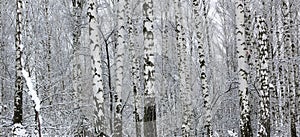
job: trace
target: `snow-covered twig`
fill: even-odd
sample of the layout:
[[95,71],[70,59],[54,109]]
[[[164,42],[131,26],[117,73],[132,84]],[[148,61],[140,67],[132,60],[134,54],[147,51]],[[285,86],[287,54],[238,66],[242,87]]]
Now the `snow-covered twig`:
[[[26,82],[26,84],[28,88],[28,94],[29,94],[31,98],[34,103],[35,107],[34,109],[35,109],[37,119],[35,120],[37,120],[37,124],[39,129],[38,128],[39,132],[39,136],[41,136],[41,126],[40,128],[41,124],[41,120],[40,113],[39,114],[41,106],[40,103],[40,99],[38,97],[36,90],[34,88],[33,81],[31,77],[30,77],[28,72],[26,71],[24,67],[25,65],[23,57],[21,57],[22,73],[23,76]],[[19,46],[21,47],[21,51],[22,51],[24,46],[23,45]]]
[[[28,93],[31,97],[32,101],[33,100],[35,107],[35,111],[40,112],[41,105],[40,104],[40,99],[38,97],[36,90],[34,88],[33,82],[30,76],[29,75],[29,74],[25,69],[24,67],[25,65],[23,57],[21,59],[22,68],[22,72],[23,76],[25,79],[27,86],[29,90]],[[23,45],[19,46],[21,47],[21,52],[23,49]]]

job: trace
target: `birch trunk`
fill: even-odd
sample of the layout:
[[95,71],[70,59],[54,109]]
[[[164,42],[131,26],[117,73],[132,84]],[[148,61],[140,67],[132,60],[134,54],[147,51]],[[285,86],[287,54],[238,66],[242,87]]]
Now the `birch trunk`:
[[116,53],[116,78],[116,89],[114,97],[115,102],[115,106],[114,125],[114,137],[122,137],[122,100],[123,72],[123,59],[124,55],[125,39],[125,14],[125,1],[118,1],[118,8],[117,12],[118,22],[117,28],[118,28],[117,34]]
[[252,136],[252,132],[250,120],[250,113],[248,89],[248,83],[247,78],[248,72],[248,68],[246,60],[246,53],[245,36],[245,32],[244,21],[245,23],[244,16],[244,5],[243,0],[237,0],[235,1],[236,15],[236,41],[237,47],[238,67],[238,73],[239,85],[240,105],[240,132],[242,137],[250,137]]
[[[207,75],[210,75],[211,79],[213,79],[213,69],[209,69],[209,71],[207,71],[208,69],[207,70],[208,62],[210,61],[206,61],[205,58],[204,53],[205,55],[204,47],[203,49],[202,47],[203,51],[202,55],[203,59],[201,63],[205,65],[203,71],[202,73],[201,71],[200,77],[205,77],[205,79],[201,78],[204,83],[203,87],[204,87],[202,93],[203,91],[204,104],[205,116],[205,120],[204,126],[206,134],[209,137],[211,137],[213,134],[211,123],[211,105],[210,94],[213,94],[214,89],[213,91],[214,86],[211,86],[211,90],[209,90],[209,83],[206,81],[210,81],[207,77]],[[203,15],[205,19],[204,20],[205,34],[207,43],[206,43],[208,48],[209,60],[213,60],[212,54],[211,51],[212,48],[211,47],[210,42],[208,18],[207,19],[209,9],[207,9],[208,7],[207,2],[209,5],[210,1],[206,2],[206,0],[202,0],[203,8]],[[200,50],[199,53],[199,58],[200,56],[201,52]],[[204,44],[204,39],[202,39],[202,40]],[[202,67],[204,66],[200,66],[200,68]],[[207,73],[210,72],[210,74]],[[207,82],[204,82],[205,81]]]
[[144,119],[144,136],[147,137],[156,137],[157,135],[156,122],[156,113],[155,92],[155,76],[154,78],[155,68],[154,43],[153,22],[154,17],[153,14],[153,0],[145,0],[143,3],[143,14],[144,18],[143,23],[144,48],[144,79],[145,83],[144,88]]
[[[77,126],[82,127],[82,122],[84,116],[82,108],[83,103],[82,99],[83,101],[82,95],[83,97],[82,87],[82,83],[81,79],[82,75],[82,69],[80,57],[81,44],[80,40],[81,34],[81,19],[82,9],[83,4],[81,0],[72,0],[73,12],[72,11],[73,27],[74,28],[72,32],[73,38],[73,47],[72,68],[73,78],[72,78],[74,94],[75,94],[75,99],[78,100],[78,103],[74,106],[79,108],[79,114],[80,119],[77,119],[79,124],[81,124]],[[84,129],[79,128],[77,132],[77,135],[85,136],[83,134],[84,131],[81,131]]]
[[[2,51],[2,38],[3,40],[2,35],[2,0],[0,0],[0,52],[1,56],[3,54]],[[2,94],[3,90],[2,89],[4,88],[2,88],[4,85],[4,79],[2,78],[0,78],[0,83],[1,81],[0,86],[1,84],[0,97],[0,112],[1,110],[0,115],[1,118],[3,114],[2,113],[3,109],[2,111],[3,106],[3,102],[2,98],[3,92]],[[0,137],[2,134],[2,129],[0,129]],[[2,124],[2,120],[0,120],[0,124]],[[5,68],[1,66],[1,69],[4,70],[3,68]],[[2,73],[0,73],[1,77],[2,75]]]
[[[161,16],[162,20],[161,24],[163,29],[162,32],[162,46],[161,44],[162,49],[161,53],[162,55],[162,59],[161,63],[162,69],[162,82],[163,84],[161,86],[161,100],[162,104],[161,108],[162,118],[162,122],[167,122],[172,118],[168,117],[168,104],[169,100],[168,95],[168,86],[169,80],[167,74],[168,76],[168,66],[167,64],[169,59],[168,58],[168,51],[169,41],[170,43],[168,35],[169,31],[168,22],[168,14],[170,6],[170,2],[171,1],[167,0],[162,3],[167,8],[161,11]],[[161,134],[166,135],[164,134],[169,134],[169,129],[171,128],[167,125],[163,125],[161,130]]]
[[254,28],[258,29],[257,40],[258,38],[259,57],[259,81],[260,89],[259,87],[260,101],[259,121],[258,126],[258,136],[265,137],[269,137],[270,135],[270,112],[269,108],[270,104],[269,89],[269,68],[268,63],[269,63],[268,42],[267,30],[266,26],[267,26],[266,22],[264,18],[260,16],[256,17],[256,27]]
[[[251,26],[251,22],[252,18],[250,8],[251,0],[246,0],[244,1],[245,5],[244,3],[245,15],[244,13],[245,17],[245,42],[246,48],[248,49],[248,53],[250,57],[250,53],[254,53],[254,51],[252,52],[253,45],[252,44],[252,39]],[[253,67],[254,63],[255,62],[250,62],[249,58],[247,57],[248,60],[247,61],[249,64],[250,71],[252,67]],[[250,80],[249,78],[249,83],[252,83],[252,78],[250,72],[251,74],[251,70],[249,73],[250,77],[249,75]]]
[[[299,66],[298,64],[294,64],[295,81],[295,88],[296,96],[295,94],[296,101],[295,99],[296,103],[296,110],[295,110],[297,115],[296,116],[296,127],[297,127],[300,127],[300,90],[299,81],[300,83],[299,78]],[[299,31],[296,31],[296,45],[299,45]],[[295,50],[295,57],[299,56],[299,50],[297,47]],[[300,129],[298,128],[296,132],[299,137],[300,135]],[[297,30],[299,30],[299,26],[297,24],[296,29]],[[297,23],[299,22],[295,22],[295,24]],[[297,15],[296,17],[298,17]]]
[[133,24],[133,19],[131,11],[132,9],[129,2],[131,1],[127,0],[126,1],[126,6],[125,10],[127,18],[128,30],[129,41],[129,45],[132,63],[131,66],[131,76],[134,98],[133,105],[134,103],[134,113],[133,111],[135,124],[136,137],[141,137],[142,135],[142,111],[141,106],[142,104],[141,99],[140,86],[139,82],[140,80],[139,61],[138,56],[140,52],[139,51],[139,45],[135,43],[135,38],[137,34],[137,29]]
[[87,13],[89,21],[89,31],[90,47],[92,63],[92,72],[93,82],[92,86],[93,94],[93,100],[94,124],[93,122],[96,136],[103,136],[104,134],[105,129],[104,124],[104,110],[103,105],[104,101],[103,94],[103,84],[102,75],[101,60],[102,48],[100,44],[100,40],[98,27],[98,23],[96,0],[88,0],[88,9]]
[[290,127],[292,127],[290,119],[290,114],[292,109],[291,106],[290,97],[289,97],[291,92],[293,92],[293,88],[290,82],[291,82],[290,76],[292,75],[291,65],[291,42],[290,23],[290,5],[289,0],[282,0],[282,14],[283,32],[282,36],[283,40],[284,52],[284,59],[287,61],[282,68],[284,69],[280,71],[283,71],[284,75],[283,75],[285,83],[286,88],[282,91],[282,99],[283,105],[281,106],[282,110],[282,126],[281,130],[285,131],[289,131],[287,132],[283,132],[282,136],[290,136],[293,129]]
[[181,8],[182,3],[181,0],[175,0],[174,2],[175,10],[175,14],[176,32],[176,39],[177,55],[178,65],[179,81],[179,85],[180,97],[182,104],[182,121],[181,126],[182,136],[189,136],[189,125],[188,121],[186,121],[188,117],[185,118],[185,112],[184,112],[186,108],[184,107],[186,107],[184,103],[184,93],[187,87],[186,86],[185,82],[186,79],[184,73],[185,69],[184,68],[185,63],[184,59],[183,55],[184,56],[183,50],[185,45],[184,41],[184,33],[183,20]]
[[270,119],[271,121],[270,126],[271,124],[270,132],[270,136],[276,136],[278,132],[279,122],[279,97],[278,93],[279,89],[279,84],[277,84],[278,80],[278,56],[278,52],[276,52],[277,41],[279,38],[276,32],[277,32],[278,28],[277,21],[278,23],[278,17],[276,9],[276,5],[274,1],[275,0],[271,0],[271,4],[270,9],[271,15],[269,18],[269,20],[271,24],[269,36],[270,46],[269,52],[270,54],[270,61],[272,61],[271,65],[270,78],[270,107],[271,111],[270,112],[271,114]]
[[[2,46],[2,26],[3,28],[2,19],[2,8],[3,10],[2,5],[2,0],[0,0],[0,38],[1,36],[0,44],[1,48]],[[0,98],[0,102],[3,102],[1,100]],[[1,91],[0,94],[1,96]]]
[[19,131],[24,129],[23,128],[22,124],[23,118],[23,110],[22,106],[23,96],[23,86],[22,73],[22,69],[21,58],[23,53],[22,52],[23,47],[22,42],[22,14],[23,6],[22,8],[23,1],[21,0],[17,0],[16,3],[16,14],[17,12],[16,19],[16,31],[15,38],[16,58],[16,63],[15,67],[16,71],[15,91],[16,89],[14,96],[14,105],[13,124],[14,124],[13,131],[13,135],[16,136],[24,136],[20,134],[19,135]]
[[[0,83],[1,81],[0,85],[1,85],[0,89],[1,87],[0,94],[0,117],[2,117],[3,113],[3,97],[2,99],[3,95],[4,83],[4,78],[0,78]],[[2,1],[0,0],[0,48],[1,46],[0,51],[1,56],[3,54],[2,51],[2,38],[3,40],[2,35]],[[2,134],[2,128],[0,128],[0,136],[4,136]],[[0,123],[2,126],[2,121],[3,121],[1,118]],[[4,70],[3,68],[5,68],[1,66],[1,69]],[[3,73],[0,73],[1,77]]]
[[[250,8],[251,2],[250,0],[246,0],[243,2],[245,2],[244,6],[245,12],[245,44],[247,49],[246,56],[247,62],[249,66],[248,83],[250,85],[249,87],[251,87],[251,84],[255,83],[255,82],[257,78],[256,72],[259,68],[258,69],[257,52],[257,47],[254,47],[253,37],[253,33],[251,30],[252,22],[252,18],[253,18],[251,14]],[[250,91],[251,88],[249,88]]]
[[[186,29],[184,29],[188,26],[183,25],[186,23],[183,18],[182,12],[180,12],[181,16],[181,25],[182,31],[181,29],[180,35],[182,40],[180,41],[183,43],[179,43],[181,48],[180,53],[181,51],[182,68],[182,72],[181,76],[185,79],[181,79],[183,89],[182,90],[181,95],[182,107],[183,111],[182,118],[182,124],[181,128],[182,132],[182,136],[192,136],[191,130],[192,128],[192,110],[191,106],[192,104],[191,99],[191,95],[190,76],[190,70],[189,65],[190,67],[189,60],[188,61],[189,57],[187,50],[187,40]],[[182,10],[180,6],[179,5],[180,10]],[[181,3],[184,4],[184,2]]]
[[81,18],[82,8],[83,4],[81,0],[74,0],[72,1],[73,9],[74,28],[73,33],[73,61],[72,59],[73,64],[72,68],[73,74],[73,88],[76,95],[79,100],[79,105],[81,105],[82,101],[81,97],[82,91],[81,79],[82,75],[82,69],[80,57],[81,41],[80,43],[81,31]]
[[[277,11],[275,15],[278,18],[276,32],[277,41],[276,42],[277,46],[277,50],[276,54],[278,62],[277,62],[278,64],[276,69],[277,69],[277,85],[278,104],[279,109],[278,110],[278,126],[275,132],[276,135],[279,136],[283,136],[283,118],[284,116],[282,115],[283,111],[283,95],[284,91],[286,88],[286,84],[284,80],[284,74],[285,76],[284,69],[284,65],[282,61],[283,59],[283,54],[284,56],[282,41],[283,43],[282,37],[283,37],[280,29],[282,28],[282,17],[280,13],[282,13],[281,11]],[[281,4],[277,4],[279,5],[278,8],[281,8]]]
[[[299,78],[299,66],[298,64],[294,64],[295,85],[295,89],[296,95],[295,94],[296,101],[295,99],[296,103],[296,110],[295,110],[297,115],[296,116],[296,127],[300,127],[300,90],[299,81],[300,83]],[[297,31],[296,34],[296,45],[299,45],[299,31]],[[299,49],[295,49],[295,57],[299,56]],[[300,135],[300,129],[298,128],[296,132],[299,137]],[[299,30],[299,26],[296,26],[296,30]],[[298,23],[297,21],[296,23]]]
[[[210,107],[209,93],[208,86],[206,70],[207,68],[207,64],[205,59],[205,55],[203,43],[203,37],[202,30],[201,26],[202,26],[200,10],[200,2],[197,0],[193,0],[193,8],[194,16],[196,31],[196,38],[197,42],[198,52],[200,67],[200,74],[201,86],[203,94],[204,102],[205,118],[204,122],[205,121],[204,125],[205,131],[207,136],[212,136],[211,122]],[[203,0],[204,5],[205,4],[205,0]]]
[[46,26],[46,36],[47,38],[45,42],[46,50],[47,51],[46,55],[46,59],[47,75],[46,92],[46,96],[49,97],[49,105],[51,105],[53,100],[53,98],[51,88],[52,83],[51,82],[51,51],[51,31],[49,21],[50,23],[49,14],[49,0],[45,0],[44,10]]
[[297,10],[295,6],[295,3],[294,5],[292,1],[290,5],[289,16],[290,20],[289,21],[290,39],[289,52],[290,53],[288,61],[289,59],[290,63],[289,61],[288,71],[289,75],[288,74],[289,80],[289,92],[290,110],[290,116],[289,114],[290,120],[290,132],[292,137],[297,136],[297,131],[296,127],[297,123],[296,117],[296,100],[295,102],[296,96],[296,88],[295,77],[296,73],[294,68],[296,68],[293,66],[296,66],[296,62],[294,60],[299,56],[296,56],[296,49],[297,49],[295,44],[295,26],[297,26],[294,21],[297,20],[296,15],[298,13],[295,13]]

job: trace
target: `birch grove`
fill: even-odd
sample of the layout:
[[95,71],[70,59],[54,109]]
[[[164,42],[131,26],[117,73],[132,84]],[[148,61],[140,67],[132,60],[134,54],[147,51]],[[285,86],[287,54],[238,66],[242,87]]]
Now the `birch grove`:
[[0,136],[57,136],[120,137],[125,136],[148,137],[171,137],[176,136],[191,137],[219,137],[223,136],[260,137],[293,137],[300,136],[299,44],[300,35],[299,20],[300,0],[173,0],[160,1],[156,0],[114,0],[110,1],[100,0],[20,0],[8,1],[0,0]]

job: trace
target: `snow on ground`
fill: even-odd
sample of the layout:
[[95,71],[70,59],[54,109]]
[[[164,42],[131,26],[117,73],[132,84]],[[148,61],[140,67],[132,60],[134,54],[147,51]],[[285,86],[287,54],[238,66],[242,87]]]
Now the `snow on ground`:
[[28,136],[25,129],[21,124],[17,123],[15,124],[14,124],[13,128],[13,132],[14,136],[21,137],[27,137]]

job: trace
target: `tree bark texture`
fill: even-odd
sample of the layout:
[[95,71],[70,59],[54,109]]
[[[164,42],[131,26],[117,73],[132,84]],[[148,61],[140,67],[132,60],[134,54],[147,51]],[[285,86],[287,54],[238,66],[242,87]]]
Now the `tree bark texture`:
[[157,135],[156,122],[156,113],[155,92],[155,75],[154,77],[155,69],[154,41],[153,24],[153,18],[154,20],[153,11],[153,0],[145,0],[143,3],[143,18],[144,16],[143,25],[144,47],[144,115],[143,119],[144,129],[144,136],[147,137],[156,137]]
[[235,1],[236,15],[236,41],[237,47],[238,67],[238,73],[239,85],[240,105],[240,132],[242,137],[251,137],[252,135],[252,130],[251,126],[249,101],[248,84],[247,78],[248,76],[248,66],[246,60],[246,55],[247,49],[245,43],[245,32],[244,21],[245,23],[244,16],[244,4],[243,0],[237,0]]
[[97,137],[98,136],[103,135],[105,131],[104,122],[104,110],[103,105],[104,101],[103,94],[103,84],[102,75],[101,60],[102,48],[100,44],[100,40],[98,26],[98,22],[96,6],[96,0],[88,0],[88,9],[87,13],[89,22],[89,30],[90,48],[92,63],[92,73],[93,81],[92,85],[93,94],[94,122],[95,133]]

